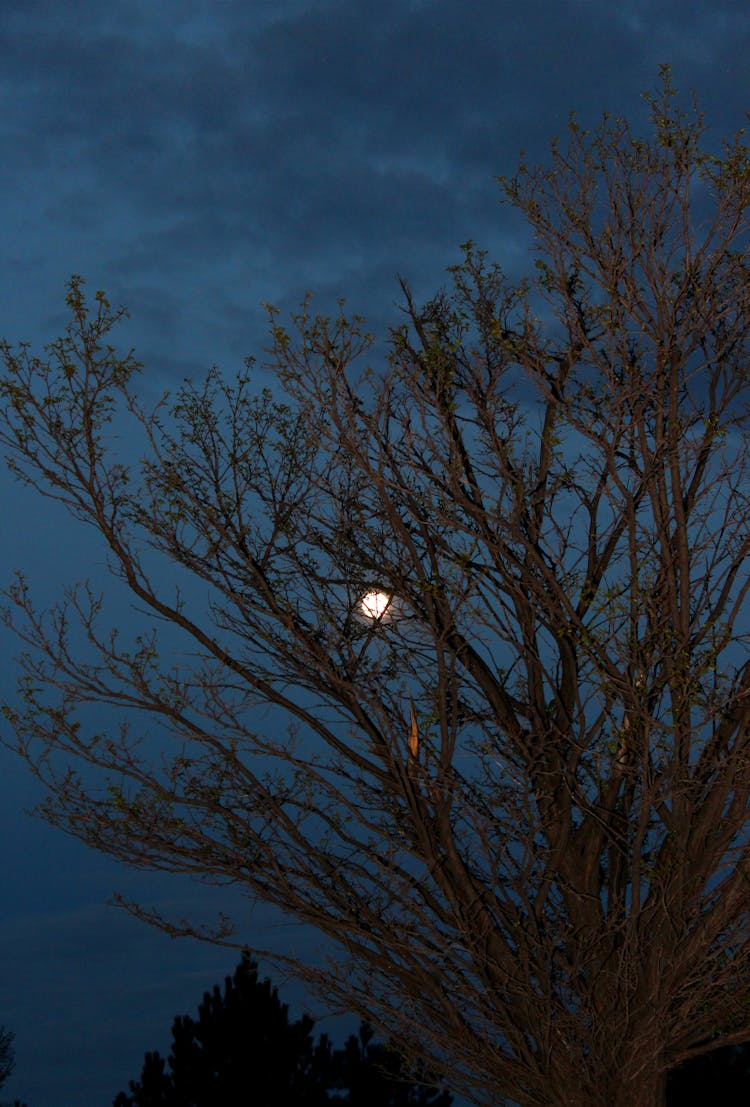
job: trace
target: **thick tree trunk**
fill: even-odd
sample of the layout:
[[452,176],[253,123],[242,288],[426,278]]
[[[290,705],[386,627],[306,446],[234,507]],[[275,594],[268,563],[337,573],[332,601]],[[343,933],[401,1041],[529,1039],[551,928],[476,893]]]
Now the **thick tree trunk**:
[[635,1088],[630,1087],[624,1090],[623,1094],[617,1101],[617,1107],[665,1107],[666,1101],[666,1074],[655,1074],[650,1079],[646,1078],[639,1087]]
[[666,1074],[650,1068],[637,1074],[632,1079],[625,1073],[612,1073],[609,1092],[596,1107],[618,1107],[666,1107]]

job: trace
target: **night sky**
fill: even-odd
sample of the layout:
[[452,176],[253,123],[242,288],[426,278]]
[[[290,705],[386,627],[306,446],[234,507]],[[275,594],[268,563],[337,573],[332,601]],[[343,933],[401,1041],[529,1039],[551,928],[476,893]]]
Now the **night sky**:
[[[68,317],[64,287],[72,272],[83,276],[90,301],[98,288],[132,314],[110,337],[124,353],[133,345],[144,367],[139,387],[147,401],[216,365],[231,377],[268,344],[262,300],[277,305],[286,318],[310,289],[320,310],[332,311],[339,295],[378,332],[399,321],[397,273],[424,299],[448,282],[444,269],[460,260],[459,244],[472,238],[513,276],[529,272],[529,238],[518,217],[500,203],[496,176],[514,172],[522,148],[531,164],[547,158],[551,138],[564,136],[569,110],[592,129],[605,109],[647,131],[647,107],[639,94],[656,86],[659,63],[670,63],[685,106],[694,87],[715,144],[747,123],[750,13],[746,0],[533,0],[521,5],[495,0],[379,0],[242,0],[25,1],[3,3],[0,18],[2,281],[0,332],[11,344],[31,341],[34,353],[63,332]],[[314,956],[316,936],[260,910],[251,919],[242,899],[210,887],[124,868],[25,814],[44,794],[17,756],[0,747],[0,877],[4,910],[0,924],[0,1023],[16,1033],[17,1070],[0,1095],[25,1099],[31,1107],[107,1107],[139,1072],[146,1049],[168,1050],[173,1015],[194,1012],[203,992],[235,969],[240,953],[185,940],[173,941],[104,902],[116,891],[178,916],[212,920],[219,909],[234,910],[241,940]],[[88,576],[109,590],[103,546],[54,504],[17,485],[2,467],[1,586],[8,587],[14,566],[26,570],[38,607],[60,598],[62,586]],[[13,700],[16,639],[2,626],[0,694]],[[296,1018],[308,1004],[299,988],[273,976]],[[125,627],[137,624],[126,598],[112,589],[112,617]],[[357,1021],[318,1022],[336,1040]]]

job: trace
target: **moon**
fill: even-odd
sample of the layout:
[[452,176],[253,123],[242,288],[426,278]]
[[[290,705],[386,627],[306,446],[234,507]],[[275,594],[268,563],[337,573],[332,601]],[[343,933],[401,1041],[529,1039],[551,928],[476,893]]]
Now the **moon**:
[[366,594],[359,603],[363,614],[368,618],[375,620],[380,619],[383,617],[391,602],[391,597],[387,593],[374,590]]

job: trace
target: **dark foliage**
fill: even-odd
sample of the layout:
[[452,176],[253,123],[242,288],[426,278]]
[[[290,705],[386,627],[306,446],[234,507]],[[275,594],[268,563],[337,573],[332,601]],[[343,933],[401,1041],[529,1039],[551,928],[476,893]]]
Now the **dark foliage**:
[[[14,1037],[13,1033],[0,1026],[0,1087],[3,1087],[14,1070],[15,1064],[15,1057],[13,1047]],[[12,1105],[1,1104],[0,1107],[28,1107],[17,1098]]]
[[750,1049],[746,1045],[720,1048],[690,1061],[669,1073],[667,1081],[667,1107],[702,1107],[710,1103],[721,1103],[723,1107],[746,1107],[750,1102]]
[[262,1107],[287,1103],[307,1107],[346,1103],[350,1107],[451,1107],[451,1095],[414,1082],[429,1079],[424,1072],[405,1063],[395,1049],[373,1041],[373,1030],[363,1022],[358,1036],[351,1035],[342,1050],[334,1051],[326,1034],[313,1043],[313,1020],[307,1015],[290,1024],[287,1005],[281,1003],[269,980],[258,981],[257,966],[245,953],[232,978],[226,977],[223,997],[218,986],[205,994],[196,1019],[185,1016],[174,1019],[172,1047],[167,1063],[157,1052],[147,1053],[139,1082],[130,1082],[130,1094],[118,1093],[113,1107]]
[[430,1080],[423,1067],[411,1068],[405,1064],[397,1050],[384,1044],[373,1041],[373,1030],[365,1023],[361,1023],[358,1036],[351,1035],[341,1051],[336,1051],[333,1055],[336,1090],[348,1090],[348,1097],[334,1096],[328,1100],[332,1103],[345,1103],[352,1107],[450,1107],[453,1100],[449,1092],[439,1091],[425,1084],[414,1084],[415,1079]]
[[4,1085],[14,1069],[14,1053],[13,1048],[14,1034],[3,1027],[0,1027],[0,1088]]

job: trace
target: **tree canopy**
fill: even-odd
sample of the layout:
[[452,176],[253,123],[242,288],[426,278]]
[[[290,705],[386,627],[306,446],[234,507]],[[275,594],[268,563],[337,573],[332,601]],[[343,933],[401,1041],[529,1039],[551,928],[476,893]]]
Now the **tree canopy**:
[[4,1086],[14,1070],[15,1066],[15,1057],[13,1045],[15,1035],[4,1027],[0,1026],[0,1088]]
[[[0,1026],[0,1088],[2,1088],[13,1073],[15,1069],[15,1054],[13,1046],[15,1038],[14,1033],[3,1026]],[[27,1107],[27,1105],[16,1098],[12,1105],[1,1104],[0,1107]]]
[[[750,164],[740,133],[709,154],[702,115],[680,108],[667,68],[649,102],[652,127],[647,139],[610,115],[590,134],[571,117],[567,147],[554,142],[550,164],[500,178],[501,194],[533,231],[534,275],[516,283],[469,242],[449,287],[420,307],[402,280],[404,316],[390,331],[388,359],[369,365],[373,341],[359,317],[314,315],[309,299],[287,329],[271,307],[268,377],[250,360],[232,383],[215,369],[148,412],[137,397],[138,363],[105,341],[120,317],[100,291],[89,310],[80,276],[70,281],[71,324],[44,360],[3,344],[1,438],[17,476],[97,529],[108,549],[111,569],[131,590],[143,623],[134,643],[102,627],[104,599],[85,584],[46,615],[37,611],[22,573],[8,589],[6,620],[26,643],[18,701],[3,707],[17,748],[49,790],[40,814],[92,846],[128,862],[234,884],[320,930],[339,950],[322,967],[285,960],[310,987],[390,1033],[405,1052],[446,1073],[452,1089],[482,1104],[637,1107],[663,1104],[667,1071],[709,1050],[750,1041],[747,824],[750,789],[750,664],[748,660],[748,208]],[[116,403],[139,425],[149,447],[136,472],[114,459],[107,429]],[[123,709],[120,731],[81,725],[80,709],[94,703]],[[135,719],[159,731],[159,757],[138,746]],[[124,906],[176,934],[197,932],[135,904]],[[158,623],[183,636],[185,651],[161,653]],[[208,939],[246,946],[224,919]],[[82,781],[80,764],[96,765],[102,785]],[[178,586],[189,575],[208,604]],[[157,577],[154,554],[179,577]],[[86,653],[71,631],[72,618],[84,629]]]
[[197,1020],[185,1016],[174,1019],[172,1045],[166,1065],[158,1053],[147,1053],[140,1081],[130,1083],[130,1094],[119,1093],[112,1107],[233,1107],[261,1107],[287,1103],[300,1107],[322,1107],[343,1103],[351,1107],[450,1107],[452,1096],[421,1083],[426,1074],[405,1067],[397,1051],[373,1040],[373,1031],[363,1022],[357,1035],[351,1035],[342,1049],[336,1051],[325,1033],[315,1044],[312,1035],[314,1022],[308,1015],[290,1023],[287,1004],[282,1004],[269,980],[259,981],[256,963],[245,953],[232,978],[226,977],[223,996],[218,987],[204,994]]

